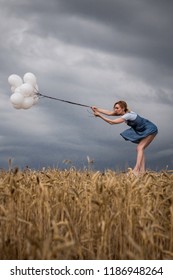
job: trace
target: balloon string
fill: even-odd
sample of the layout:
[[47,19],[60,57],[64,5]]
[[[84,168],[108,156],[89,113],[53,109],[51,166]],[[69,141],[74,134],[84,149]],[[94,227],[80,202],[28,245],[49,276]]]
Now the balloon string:
[[49,96],[39,93],[37,93],[37,95],[43,97],[55,100],[67,103],[80,106],[91,108],[91,106],[78,103],[74,102],[61,99]]

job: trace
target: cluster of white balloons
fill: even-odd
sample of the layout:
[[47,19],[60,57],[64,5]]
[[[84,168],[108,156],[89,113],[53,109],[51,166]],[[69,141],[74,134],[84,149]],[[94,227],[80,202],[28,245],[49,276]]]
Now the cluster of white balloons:
[[22,79],[19,75],[13,74],[8,77],[8,83],[10,84],[12,93],[10,100],[12,104],[15,109],[27,109],[31,108],[34,104],[36,104],[39,98],[38,97],[38,87],[36,77],[33,73],[28,72],[27,74],[26,72]]

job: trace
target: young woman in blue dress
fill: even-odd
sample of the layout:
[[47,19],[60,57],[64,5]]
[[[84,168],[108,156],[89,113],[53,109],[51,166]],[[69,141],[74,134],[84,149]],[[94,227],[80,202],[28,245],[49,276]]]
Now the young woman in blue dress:
[[[138,175],[141,173],[145,172],[145,158],[144,151],[147,146],[152,142],[158,132],[157,126],[155,124],[148,120],[140,116],[134,112],[129,110],[126,102],[124,101],[119,101],[114,104],[113,110],[109,111],[104,109],[98,108],[94,106],[92,108],[93,111],[95,116],[100,118],[104,120],[106,122],[112,125],[115,124],[126,123],[130,128],[126,130],[119,134],[126,140],[137,144],[137,156],[136,163],[133,169],[133,174]],[[119,117],[115,119],[111,119],[104,116],[104,115],[111,116],[119,116]]]

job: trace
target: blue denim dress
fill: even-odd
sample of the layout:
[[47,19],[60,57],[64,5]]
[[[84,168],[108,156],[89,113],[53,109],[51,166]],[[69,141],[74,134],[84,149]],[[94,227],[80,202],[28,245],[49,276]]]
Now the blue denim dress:
[[132,128],[127,129],[121,133],[120,134],[125,140],[130,141],[137,144],[144,138],[150,135],[159,133],[158,132],[158,129],[156,125],[150,121],[144,118],[137,115],[136,119],[132,121],[133,120],[127,120],[126,124]]

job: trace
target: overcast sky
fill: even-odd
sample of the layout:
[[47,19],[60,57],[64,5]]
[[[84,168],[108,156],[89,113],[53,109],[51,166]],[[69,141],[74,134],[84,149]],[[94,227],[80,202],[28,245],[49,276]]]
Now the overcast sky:
[[114,103],[119,100],[125,100],[131,109],[140,115],[153,121],[159,127],[159,133],[154,141],[146,151],[147,167],[154,170],[173,169],[173,54],[173,0],[26,0],[0,0],[0,136],[0,168],[8,168],[8,159],[13,158],[13,165],[23,168],[27,165],[32,168],[53,167],[68,168],[63,160],[70,160],[75,167],[82,168],[87,167],[87,156],[94,160],[94,168],[99,170],[110,169],[123,170],[135,164],[136,154],[136,145],[126,141],[120,136],[120,132],[128,128],[125,124],[121,124],[112,126],[93,116],[89,109],[43,98],[29,110],[18,110],[13,108],[10,102],[11,91],[8,82],[9,75],[16,74],[22,76],[29,71],[36,75],[40,93],[88,105],[93,105],[111,110]]

